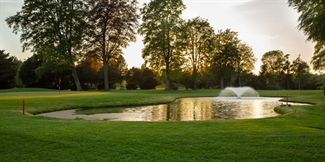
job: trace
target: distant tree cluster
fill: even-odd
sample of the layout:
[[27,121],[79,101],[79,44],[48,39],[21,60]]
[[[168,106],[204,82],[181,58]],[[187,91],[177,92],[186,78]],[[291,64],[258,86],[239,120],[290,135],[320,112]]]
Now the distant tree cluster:
[[[60,88],[61,89],[66,89],[77,90],[75,84],[73,77],[71,77],[70,70],[58,67],[58,65],[46,66],[48,67],[42,66],[44,60],[38,55],[36,54],[24,61],[18,73],[23,85],[26,87],[34,87],[56,89]],[[100,90],[105,89],[103,79],[103,67],[99,61],[91,57],[84,57],[76,66],[76,71],[79,76],[79,78],[82,89],[86,90],[91,89],[96,89]],[[128,80],[129,76],[128,75],[132,69],[128,70],[127,65],[123,57],[121,56],[116,60],[112,60],[108,62],[108,77],[109,85],[110,89],[114,89],[118,86],[121,86],[123,89],[122,83],[124,80]],[[147,75],[143,78],[150,77],[154,80],[154,75]],[[155,84],[151,89],[156,86],[155,82],[150,81]],[[140,81],[137,80],[137,86]]]
[[310,68],[307,62],[301,60],[300,55],[291,63],[289,59],[290,54],[285,54],[280,50],[273,50],[265,53],[262,57],[262,63],[259,76],[263,82],[261,82],[261,87],[259,88],[266,89],[316,89],[320,85],[319,82],[322,76],[316,75],[312,75],[310,72]]
[[[187,20],[181,19],[181,14],[186,8],[182,0],[152,0],[139,10],[137,0],[77,0],[67,1],[61,0],[25,0],[21,11],[14,15],[7,18],[6,21],[16,34],[20,33],[23,44],[23,50],[29,49],[35,54],[22,63],[15,58],[1,50],[0,88],[10,88],[20,86],[79,90],[96,89],[114,89],[117,85],[122,89],[153,89],[158,84],[164,84],[167,90],[176,89],[181,85],[188,89],[213,88],[223,88],[227,86],[251,86],[257,89],[316,89],[320,85],[325,85],[323,75],[311,74],[309,64],[301,60],[300,56],[291,63],[288,55],[279,50],[267,51],[262,58],[262,64],[258,76],[252,73],[256,59],[250,46],[238,38],[238,33],[229,29],[215,31],[206,19],[198,17]],[[313,68],[320,71],[325,69],[324,22],[320,21],[324,12],[323,5],[320,1],[289,0],[289,5],[301,12],[299,28],[309,35],[308,39],[317,42],[312,62]],[[142,51],[142,56],[145,62],[141,68],[134,68],[128,69],[122,54],[122,50],[135,40],[136,33],[143,36],[144,47]],[[137,24],[141,16],[142,24]]]
[[126,77],[127,86],[125,87],[128,89],[138,89],[136,88],[145,89],[154,89],[157,85],[158,84],[156,80],[155,79],[155,75],[152,70],[151,70],[148,68],[141,68],[143,69],[133,67],[129,70],[128,71]]

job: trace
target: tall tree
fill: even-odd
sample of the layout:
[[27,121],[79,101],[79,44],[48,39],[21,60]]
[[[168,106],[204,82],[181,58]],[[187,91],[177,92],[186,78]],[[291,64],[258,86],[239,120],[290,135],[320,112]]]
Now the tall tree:
[[5,50],[0,50],[0,89],[4,89],[13,88],[15,84],[15,76],[18,69],[18,66],[19,62],[16,57],[12,56],[9,55],[9,53],[5,53]]
[[256,61],[256,59],[251,47],[249,46],[245,43],[239,43],[238,46],[238,55],[236,60],[235,61],[235,67],[237,74],[237,78],[238,86],[242,86],[241,78],[241,74],[244,73],[248,73],[252,72],[253,69],[254,71],[254,65]]
[[285,62],[284,60],[283,71],[283,76],[285,83],[286,90],[287,89],[289,89],[290,85],[289,87],[291,76],[291,64],[289,60],[289,58],[290,54],[286,54],[285,56],[284,54]]
[[260,66],[260,70],[259,73],[258,78],[257,78],[260,83],[258,88],[260,89],[267,88],[267,84],[268,80],[267,78],[269,78],[269,74],[267,72],[267,68],[265,64],[263,64]]
[[294,79],[296,79],[298,83],[298,87],[299,91],[301,88],[301,84],[303,83],[301,83],[304,77],[305,78],[309,73],[309,66],[306,61],[301,60],[300,56],[302,55],[300,55],[292,62],[291,69],[293,71],[294,75]]
[[215,44],[215,52],[213,56],[212,62],[212,66],[214,66],[216,70],[217,74],[220,79],[220,88],[224,88],[224,79],[227,77],[231,78],[231,76],[235,70],[235,65],[237,61],[239,58],[239,54],[238,43],[239,45],[240,41],[238,38],[238,33],[230,30],[231,29],[226,29],[225,31],[221,30],[220,29],[216,35]]
[[181,46],[184,48],[181,50],[185,52],[185,59],[187,60],[186,67],[191,71],[192,79],[193,89],[197,89],[197,85],[199,81],[199,72],[203,70],[207,66],[213,52],[214,48],[213,49],[214,39],[214,29],[210,25],[208,21],[199,17],[197,17],[187,21],[187,22],[183,24],[182,29],[182,40]]
[[267,83],[270,85],[276,85],[278,90],[280,88],[279,85],[281,72],[283,71],[283,67],[285,62],[285,58],[284,53],[280,50],[271,50],[273,51],[269,51],[262,55],[262,66],[264,69],[268,77]]
[[22,9],[13,16],[8,17],[6,21],[10,27],[12,27],[15,34],[21,33],[21,40],[23,43],[23,50],[30,49],[36,53],[42,51],[45,55],[44,59],[50,59],[66,66],[71,69],[74,80],[78,90],[82,90],[76,70],[75,63],[79,58],[83,35],[87,29],[87,24],[85,20],[88,13],[88,5],[86,0],[46,0],[48,1],[40,0],[25,0]]
[[[171,89],[170,80],[170,72],[172,63],[179,61],[178,55],[176,54],[177,42],[177,34],[179,29],[180,17],[185,6],[181,0],[152,0],[147,4],[145,3],[143,8],[140,9],[142,16],[142,20],[143,22],[140,26],[139,33],[144,36],[143,42],[145,46],[142,52],[142,57],[148,62],[153,66],[157,66],[161,69],[164,67],[165,73],[166,85],[166,89],[169,90]],[[157,64],[153,65],[152,64]]]
[[108,69],[108,62],[112,59],[117,59],[122,53],[121,49],[126,47],[130,44],[128,43],[136,40],[135,33],[138,26],[138,22],[139,16],[137,12],[138,10],[138,4],[136,0],[91,0],[93,8],[92,9],[92,13],[90,19],[90,23],[93,27],[93,30],[89,33],[88,37],[90,45],[90,49],[89,54],[93,57],[98,59],[102,61],[103,65],[104,81],[104,89],[107,90],[109,89]]

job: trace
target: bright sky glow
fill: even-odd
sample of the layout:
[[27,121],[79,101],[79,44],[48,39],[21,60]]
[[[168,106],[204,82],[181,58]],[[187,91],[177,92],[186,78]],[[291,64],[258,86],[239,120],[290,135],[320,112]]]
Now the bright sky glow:
[[[216,32],[219,30],[228,28],[239,33],[239,39],[251,46],[258,61],[255,65],[254,74],[259,72],[261,64],[261,58],[263,54],[271,50],[281,50],[286,54],[290,54],[291,61],[297,58],[300,53],[303,61],[310,62],[313,52],[313,43],[305,41],[306,37],[302,32],[297,30],[297,23],[298,15],[293,8],[288,7],[286,0],[201,0],[182,0],[187,7],[181,18],[188,19],[199,17],[207,19]],[[10,29],[5,21],[6,18],[15,14],[20,11],[23,4],[23,0],[0,0],[0,50],[4,50],[17,57],[22,60],[26,59],[32,55],[29,51],[22,53],[22,45],[20,42],[20,36],[12,33],[12,29]],[[137,42],[131,43],[129,47],[123,50],[126,61],[129,67],[140,67],[144,61],[141,56],[141,51],[143,47],[141,36],[137,36]],[[140,7],[145,3],[150,2],[147,0],[138,0]]]

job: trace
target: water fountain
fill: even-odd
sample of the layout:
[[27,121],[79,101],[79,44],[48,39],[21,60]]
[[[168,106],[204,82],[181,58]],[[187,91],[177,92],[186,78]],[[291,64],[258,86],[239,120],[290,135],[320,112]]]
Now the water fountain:
[[220,92],[219,97],[237,97],[239,99],[243,97],[259,97],[259,93],[257,91],[250,87],[228,87],[224,89]]

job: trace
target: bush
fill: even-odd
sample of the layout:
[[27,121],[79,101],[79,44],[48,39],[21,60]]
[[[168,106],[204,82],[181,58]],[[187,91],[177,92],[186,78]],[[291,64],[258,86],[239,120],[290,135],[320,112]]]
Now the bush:
[[129,90],[136,90],[138,88],[137,84],[133,83],[129,83],[126,85],[126,89]]
[[[97,86],[98,91],[99,90],[103,90],[104,88],[104,83],[102,82],[101,84],[100,82]],[[109,82],[109,89],[116,89],[116,87],[115,83],[113,83]]]
[[266,88],[268,90],[278,90],[278,86],[275,84],[270,84],[272,85],[267,85]]
[[174,83],[173,85],[172,83],[172,89],[174,90],[178,90],[178,85]]

